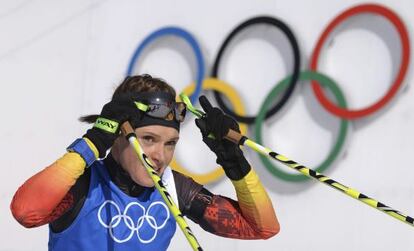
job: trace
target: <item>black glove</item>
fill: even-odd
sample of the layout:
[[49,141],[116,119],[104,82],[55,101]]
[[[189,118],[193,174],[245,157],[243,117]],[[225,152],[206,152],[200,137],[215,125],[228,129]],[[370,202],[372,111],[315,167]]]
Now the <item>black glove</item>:
[[[209,148],[216,154],[217,158],[216,162],[222,166],[227,176],[233,180],[241,180],[251,169],[250,165],[245,158],[242,151],[238,145],[224,138],[230,129],[240,132],[239,126],[235,120],[222,112],[219,108],[213,107],[205,96],[201,96],[199,99],[200,104],[206,114],[203,118],[197,119],[194,121],[200,130],[204,141]],[[208,137],[211,133],[215,138]]]
[[104,105],[98,119],[102,118],[108,120],[113,121],[118,123],[118,125],[113,132],[99,128],[96,123],[91,129],[89,129],[83,137],[85,137],[92,141],[99,153],[99,157],[102,158],[106,156],[106,152],[113,144],[115,140],[119,135],[121,125],[126,121],[128,121],[133,125],[142,118],[142,112],[136,106],[131,98],[122,98],[120,99],[115,99]]

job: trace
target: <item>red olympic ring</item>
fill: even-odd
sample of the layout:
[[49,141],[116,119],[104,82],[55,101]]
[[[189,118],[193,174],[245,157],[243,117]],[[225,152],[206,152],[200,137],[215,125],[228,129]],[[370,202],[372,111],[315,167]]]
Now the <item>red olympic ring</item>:
[[324,93],[321,86],[316,82],[312,80],[312,88],[318,100],[323,106],[326,109],[331,113],[342,118],[351,119],[357,119],[372,114],[388,103],[395,95],[399,89],[401,85],[409,65],[410,47],[408,33],[401,19],[393,12],[387,8],[374,4],[364,4],[348,9],[334,19],[323,32],[312,54],[310,69],[317,72],[318,61],[321,51],[321,50],[327,39],[329,34],[342,22],[351,17],[363,13],[373,13],[382,16],[392,23],[397,30],[400,37],[402,52],[400,68],[396,77],[392,85],[386,94],[378,101],[372,105],[365,108],[353,110],[339,107],[328,99]]

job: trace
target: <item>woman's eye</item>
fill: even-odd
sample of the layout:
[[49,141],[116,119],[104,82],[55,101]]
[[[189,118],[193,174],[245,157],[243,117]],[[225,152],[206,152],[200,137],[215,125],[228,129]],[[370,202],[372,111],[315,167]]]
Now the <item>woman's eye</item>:
[[169,143],[168,141],[166,145],[170,146],[174,146],[172,147],[176,146],[177,142],[178,141],[169,141]]
[[144,142],[149,143],[153,142],[154,141],[153,137],[149,136],[143,136],[142,138]]

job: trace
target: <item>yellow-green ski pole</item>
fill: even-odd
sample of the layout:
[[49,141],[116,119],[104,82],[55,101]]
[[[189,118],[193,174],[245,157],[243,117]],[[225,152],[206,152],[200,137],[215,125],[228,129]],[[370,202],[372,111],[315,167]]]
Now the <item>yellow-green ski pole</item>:
[[154,183],[156,188],[159,192],[167,205],[170,211],[174,217],[177,223],[183,232],[191,247],[195,250],[201,251],[202,249],[189,226],[183,217],[179,209],[174,202],[171,196],[164,185],[161,179],[157,174],[153,168],[153,165],[150,160],[143,151],[138,141],[134,131],[132,127],[128,121],[121,125],[121,130],[123,134],[133,147],[137,155],[145,167],[149,175],[152,179]]
[[[414,219],[392,208],[391,208],[380,202],[363,194],[352,188],[350,188],[326,176],[302,165],[282,155],[249,139],[245,136],[235,131],[230,130],[225,138],[239,145],[245,145],[263,155],[278,161],[291,168],[300,172],[306,176],[315,179],[320,182],[336,189],[344,193],[349,196],[362,202],[395,218],[412,226],[414,226]],[[188,97],[183,93],[179,96],[187,106],[187,109],[199,118],[205,116],[204,112],[197,109],[192,105]]]

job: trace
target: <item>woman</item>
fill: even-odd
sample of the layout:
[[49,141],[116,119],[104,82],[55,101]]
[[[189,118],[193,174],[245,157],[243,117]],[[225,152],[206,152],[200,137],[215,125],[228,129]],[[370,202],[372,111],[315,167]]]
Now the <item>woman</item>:
[[[207,231],[225,237],[243,239],[267,239],[279,232],[279,224],[270,200],[263,186],[245,158],[238,145],[223,139],[229,129],[239,130],[237,123],[217,108],[213,108],[204,96],[200,97],[200,103],[206,114],[204,118],[195,120],[204,141],[217,156],[217,161],[231,180],[236,190],[238,201],[214,194],[191,179],[173,170],[168,166],[173,157],[175,146],[178,142],[180,125],[185,115],[185,106],[181,103],[175,103],[175,90],[161,79],[153,78],[149,75],[140,75],[126,78],[116,89],[110,102],[103,107],[101,114],[82,117],[82,121],[96,124],[81,138],[76,140],[67,148],[68,152],[54,163],[30,178],[18,189],[11,204],[11,210],[17,221],[26,227],[35,227],[49,223],[49,250],[166,250],[176,230],[176,223],[136,154],[125,138],[119,133],[121,124],[126,121],[130,122],[144,151],[150,158],[172,197],[176,198],[180,211]],[[208,137],[212,133],[214,138]]]

